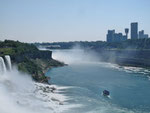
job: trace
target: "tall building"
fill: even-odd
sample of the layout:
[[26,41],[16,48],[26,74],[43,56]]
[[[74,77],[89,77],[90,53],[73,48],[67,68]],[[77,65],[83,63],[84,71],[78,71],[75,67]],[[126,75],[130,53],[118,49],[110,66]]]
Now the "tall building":
[[132,23],[131,24],[131,39],[138,39],[138,23],[136,22]]
[[129,29],[127,28],[125,28],[126,39],[127,38],[128,38]]
[[108,30],[107,38],[107,42],[113,42],[114,38],[115,30]]

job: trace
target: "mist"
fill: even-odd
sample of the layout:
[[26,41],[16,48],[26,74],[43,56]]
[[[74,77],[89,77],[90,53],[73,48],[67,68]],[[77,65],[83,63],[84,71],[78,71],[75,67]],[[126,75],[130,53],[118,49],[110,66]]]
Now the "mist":
[[90,63],[100,61],[97,53],[95,52],[80,46],[81,45],[75,45],[72,49],[62,50],[53,50],[53,52],[52,57],[57,60],[61,61],[67,64],[75,64]]
[[[26,113],[24,112],[32,113],[32,111],[28,109],[27,111],[26,107],[23,107],[25,105],[26,101],[24,97],[25,95],[29,95],[35,88],[31,78],[28,75],[18,72],[16,68],[15,68],[11,71],[7,71],[3,74],[0,75],[0,91],[1,89],[0,97],[0,101],[2,105],[0,107],[0,112],[3,113],[11,113],[9,112],[16,113]],[[20,105],[23,105],[22,108]]]
[[[59,94],[59,89],[64,89],[64,87],[54,85],[50,85],[39,83],[34,82],[31,77],[32,76],[18,71],[16,67],[13,66],[12,70],[7,70],[5,73],[1,74],[0,75],[0,100],[1,104],[0,109],[0,113],[60,113],[71,108],[76,106],[72,105],[68,105],[66,102],[68,99],[65,95]],[[57,89],[53,93],[50,91],[54,86]]]

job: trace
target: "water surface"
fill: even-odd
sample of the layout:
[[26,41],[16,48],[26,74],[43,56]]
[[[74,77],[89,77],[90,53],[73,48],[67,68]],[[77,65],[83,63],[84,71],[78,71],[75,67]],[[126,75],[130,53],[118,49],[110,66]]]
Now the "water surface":
[[[54,84],[63,86],[67,86],[70,88],[63,90],[63,92],[62,93],[69,97],[70,97],[70,99],[67,103],[81,105],[78,107],[73,109],[69,109],[71,110],[65,112],[80,113],[90,112],[93,113],[122,113],[135,112],[137,113],[150,112],[150,81],[148,75],[149,77],[149,70],[144,69],[140,68],[128,67],[119,67],[119,66],[107,63],[93,62],[89,62],[87,61],[83,62],[83,60],[78,60],[78,61],[71,63],[67,66],[52,69],[47,72],[47,76],[51,76],[51,80],[50,82]],[[110,91],[110,98],[107,98],[102,95],[102,91],[106,89]]]

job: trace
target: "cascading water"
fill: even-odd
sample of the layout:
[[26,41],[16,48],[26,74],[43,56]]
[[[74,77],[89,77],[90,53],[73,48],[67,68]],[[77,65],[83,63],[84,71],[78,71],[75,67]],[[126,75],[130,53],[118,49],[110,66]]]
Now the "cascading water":
[[0,74],[2,74],[6,72],[6,66],[3,58],[1,56],[0,59]]
[[5,59],[7,64],[7,69],[10,70],[11,70],[11,60],[9,55],[5,55]]
[[[68,109],[74,107],[74,105],[68,105],[65,101],[69,100],[63,95],[58,93],[58,92],[64,88],[62,87],[59,87],[52,85],[51,86],[46,84],[36,83],[32,80],[31,76],[27,74],[19,72],[16,67],[13,66],[12,70],[11,67],[11,59],[9,55],[7,55],[3,57],[0,57],[0,75],[4,75],[2,76],[0,76],[0,103],[4,103],[1,105],[0,106],[0,113],[51,113],[55,112],[56,113],[60,113],[67,110]],[[9,110],[8,108],[9,105]]]

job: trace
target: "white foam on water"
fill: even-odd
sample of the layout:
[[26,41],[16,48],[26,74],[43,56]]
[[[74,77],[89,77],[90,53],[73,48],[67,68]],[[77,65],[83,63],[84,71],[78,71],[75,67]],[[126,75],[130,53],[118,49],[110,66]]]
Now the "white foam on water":
[[[128,73],[137,73],[135,74],[149,75],[150,74],[150,70],[145,68],[139,67],[125,66],[120,66],[116,64],[106,63],[101,63],[99,64],[103,64],[104,67],[116,69],[120,71],[124,71]],[[148,77],[149,76],[147,76],[147,77]]]
[[[54,85],[49,85],[40,83],[36,83],[31,79],[30,75],[24,74],[19,72],[15,69],[8,71],[3,75],[5,76],[0,76],[0,102],[2,103],[0,107],[0,113],[60,113],[68,110],[72,108],[78,107],[78,105],[69,104],[67,101],[70,99],[65,95],[58,93],[62,91],[60,90],[67,89],[67,87],[63,87]],[[54,91],[51,90],[54,89]]]

